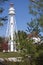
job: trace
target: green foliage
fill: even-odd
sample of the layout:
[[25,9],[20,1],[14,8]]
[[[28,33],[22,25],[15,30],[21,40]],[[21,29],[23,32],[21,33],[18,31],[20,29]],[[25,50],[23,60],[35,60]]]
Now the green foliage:
[[[38,12],[36,13],[40,15],[41,14],[42,16],[43,10],[43,0],[33,0],[35,1],[31,0],[30,1],[31,5],[29,7],[31,8],[29,9],[36,12]],[[40,11],[41,11],[41,12],[40,13]],[[31,12],[31,14],[32,14],[32,13]]]
[[[28,54],[26,55],[31,54],[29,55],[35,54],[36,50],[34,43],[33,45],[33,40],[29,39],[28,41],[27,36],[27,34],[25,32],[21,31],[18,32],[19,36],[20,49],[25,55]],[[34,50],[34,51],[33,52],[33,50]]]
[[[29,62],[29,65],[38,65],[39,64],[39,65],[43,65],[43,44],[33,44],[33,40],[30,39],[27,39],[27,34],[25,35],[25,33],[21,31],[19,31],[19,42],[20,42],[20,50],[22,51],[20,52],[22,54],[23,59],[26,65],[28,65]],[[39,59],[41,60],[39,61]],[[33,27],[33,26],[30,26]],[[42,61],[42,64],[41,61]],[[40,64],[39,63],[40,62]],[[32,25],[32,24],[31,24]]]
[[40,52],[38,57],[36,59],[36,65],[43,65],[43,51],[41,52]]
[[8,1],[9,0],[0,0],[0,4],[1,3]]
[[25,43],[27,36],[26,32],[22,31],[18,31],[18,35],[20,46],[21,51],[24,47],[26,42]]
[[38,22],[39,22],[41,27],[43,27],[43,0],[28,0],[30,1],[29,10],[30,14],[34,15],[34,16]]
[[22,54],[17,52],[8,52],[10,53],[7,52],[3,53],[5,52],[0,52],[0,58],[5,58],[14,57],[18,57],[22,56]]
[[4,10],[1,6],[0,9],[0,15]]
[[[19,43],[20,43],[20,53],[17,52],[17,53],[12,52],[12,53],[9,52],[9,53],[6,52],[6,53],[0,52],[0,56],[1,58],[8,58],[8,57],[20,57],[20,56],[23,57],[23,62],[20,62],[20,63],[17,62],[17,63],[13,63],[13,62],[11,63],[11,62],[8,62],[6,63],[6,61],[5,62],[6,64],[9,63],[10,65],[12,65],[12,63],[16,65],[18,64],[18,65],[28,65],[29,64],[29,65],[38,65],[39,64],[39,65],[43,65],[43,44],[40,44],[40,45],[39,44],[33,44],[33,40],[30,39],[27,39],[27,34],[24,31],[18,31],[18,36],[19,36]],[[39,59],[41,60],[39,61]],[[0,39],[1,40],[1,39]],[[41,62],[40,62],[41,61]],[[41,63],[42,62],[42,63]],[[40,63],[40,64],[39,64]]]
[[31,32],[37,32],[37,34],[39,34],[41,30],[40,31],[40,26],[39,22],[36,21],[36,19],[33,20],[32,19],[30,23],[27,23],[27,32],[33,33]]
[[[6,2],[9,0],[0,0],[0,14],[3,14],[3,10],[4,12],[5,10],[3,7],[3,6],[5,3]],[[3,26],[3,22],[1,21],[6,21],[7,19],[7,17],[5,15],[4,17],[0,17],[0,26]],[[3,4],[2,5],[2,3],[3,3]]]
[[4,40],[4,38],[0,37],[0,44],[2,44]]
[[38,19],[37,19],[39,22],[41,27],[43,27],[43,15]]

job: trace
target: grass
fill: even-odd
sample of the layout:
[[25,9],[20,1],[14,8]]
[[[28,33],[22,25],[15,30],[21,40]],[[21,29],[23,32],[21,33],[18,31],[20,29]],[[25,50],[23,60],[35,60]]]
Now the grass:
[[26,62],[4,62],[1,64],[6,65],[26,65]]
[[[14,57],[21,57],[23,55],[21,53],[15,52],[0,52],[0,58],[4,58],[5,60],[5,58]],[[25,65],[25,62],[15,62],[11,61],[13,62],[7,61],[6,60],[1,63],[4,65]]]
[[22,56],[20,53],[16,52],[0,52],[0,58],[5,58],[14,57],[18,57]]
[[[15,57],[21,57],[23,55],[21,53],[15,52],[0,52],[0,58],[4,58]],[[13,62],[7,61],[6,60],[1,63],[4,65],[27,65],[26,61],[22,62],[15,62],[11,61]]]

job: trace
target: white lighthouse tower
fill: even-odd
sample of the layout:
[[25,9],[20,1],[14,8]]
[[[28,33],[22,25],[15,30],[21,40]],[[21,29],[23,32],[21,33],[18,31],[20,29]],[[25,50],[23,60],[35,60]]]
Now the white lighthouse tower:
[[10,4],[9,13],[9,27],[10,25],[9,29],[9,33],[10,39],[8,43],[8,47],[11,47],[7,50],[11,52],[17,51],[16,50],[16,44],[14,40],[14,26],[15,20],[14,19],[15,13],[15,9],[13,7],[13,3]]

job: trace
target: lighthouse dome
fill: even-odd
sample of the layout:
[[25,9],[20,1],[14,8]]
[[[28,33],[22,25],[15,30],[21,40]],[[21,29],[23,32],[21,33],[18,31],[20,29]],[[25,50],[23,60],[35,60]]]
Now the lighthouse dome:
[[12,7],[10,7],[9,11],[13,11],[16,10]]

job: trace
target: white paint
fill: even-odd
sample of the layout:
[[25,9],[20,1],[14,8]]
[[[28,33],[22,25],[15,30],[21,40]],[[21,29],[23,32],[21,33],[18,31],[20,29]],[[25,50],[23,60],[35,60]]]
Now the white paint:
[[21,62],[22,61],[22,57],[11,57],[9,58],[0,58],[0,62],[2,62],[6,60],[7,61],[13,62],[11,61],[16,62]]
[[14,38],[13,40],[14,36],[13,38],[14,30],[14,23],[15,21],[14,20],[15,10],[12,5],[9,9],[9,15],[10,19],[9,17],[10,21],[9,19],[10,25],[10,39],[11,37],[10,42],[10,51],[13,52],[14,50]]
[[34,41],[34,43],[37,43],[41,41],[42,40],[38,37],[34,37],[32,38]]
[[13,23],[14,24],[13,16],[11,16],[10,21],[10,32],[11,36],[10,34],[11,38],[11,51],[13,51],[13,35],[14,31],[13,33],[14,27]]

